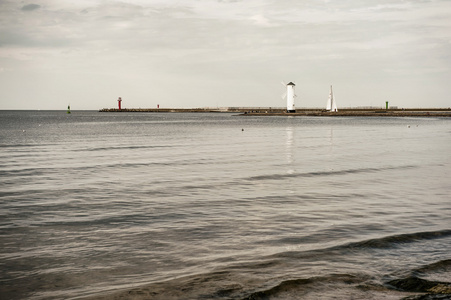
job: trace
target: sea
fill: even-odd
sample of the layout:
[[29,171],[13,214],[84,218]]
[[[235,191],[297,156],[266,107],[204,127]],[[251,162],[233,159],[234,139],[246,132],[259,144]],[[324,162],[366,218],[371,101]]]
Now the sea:
[[77,111],[0,111],[0,299],[361,299],[451,299],[451,118],[256,116],[227,113],[157,113]]

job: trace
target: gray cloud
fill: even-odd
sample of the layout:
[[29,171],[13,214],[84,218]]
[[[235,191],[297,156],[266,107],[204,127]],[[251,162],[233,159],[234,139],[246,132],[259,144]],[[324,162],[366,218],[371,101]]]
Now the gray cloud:
[[23,11],[33,11],[38,9],[42,6],[35,4],[27,4],[29,5],[25,5],[20,9]]

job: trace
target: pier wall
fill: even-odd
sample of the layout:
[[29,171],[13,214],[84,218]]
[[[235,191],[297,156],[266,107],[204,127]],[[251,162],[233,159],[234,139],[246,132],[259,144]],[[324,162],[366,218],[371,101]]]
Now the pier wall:
[[374,108],[343,108],[336,112],[332,112],[319,108],[299,108],[293,113],[287,113],[285,108],[259,107],[228,107],[224,108],[140,108],[123,108],[119,110],[118,108],[108,108],[100,109],[99,112],[116,112],[120,113],[125,112],[147,112],[170,113],[178,112],[179,113],[202,113],[209,112],[222,113],[226,112],[233,113],[240,113],[241,115],[254,116],[284,116],[282,115],[291,116],[381,116],[422,117],[451,117],[451,108],[398,108],[394,109]]

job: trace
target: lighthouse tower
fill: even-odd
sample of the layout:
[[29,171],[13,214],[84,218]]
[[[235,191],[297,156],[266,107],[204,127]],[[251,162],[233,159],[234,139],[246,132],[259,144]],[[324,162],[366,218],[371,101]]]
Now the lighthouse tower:
[[118,109],[121,110],[121,102],[122,100],[120,96],[117,101],[118,101]]
[[287,113],[292,113],[296,112],[295,108],[294,99],[296,97],[295,92],[295,84],[292,82],[291,82],[286,85],[287,89],[286,95],[287,99]]

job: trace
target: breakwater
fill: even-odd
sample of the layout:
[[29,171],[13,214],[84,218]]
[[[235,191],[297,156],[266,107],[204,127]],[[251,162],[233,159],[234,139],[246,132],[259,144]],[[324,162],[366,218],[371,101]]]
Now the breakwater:
[[364,117],[451,117],[451,109],[387,109],[389,110],[381,109],[343,109],[336,112],[332,112],[324,110],[297,110],[293,113],[281,112],[244,112],[242,116],[325,116],[336,117],[340,116],[345,117],[355,117],[359,116]]
[[399,117],[451,117],[451,108],[419,108],[397,109],[363,108],[345,108],[341,109],[337,112],[332,112],[317,108],[304,108],[298,109],[293,113],[287,113],[284,108],[258,107],[228,107],[226,108],[124,108],[120,109],[116,108],[104,108],[99,110],[99,112],[145,112],[172,113],[176,112],[181,113],[202,113],[209,112],[222,113],[226,112],[231,113],[239,113],[243,116],[332,116],[376,116]]
[[160,108],[156,109],[144,108],[124,108],[120,109],[116,108],[104,108],[99,110],[99,112],[158,112],[162,113],[175,112],[224,112],[224,110],[216,109],[190,108],[186,109],[178,108]]
[[158,112],[162,113],[175,112],[188,112],[192,113],[201,112],[240,112],[255,111],[255,112],[259,111],[270,110],[273,112],[281,112],[284,110],[281,108],[274,108],[276,109],[268,108],[263,108],[241,107],[219,107],[211,108],[207,107],[205,108],[120,108],[122,109],[114,108],[104,108],[99,110],[99,112]]

